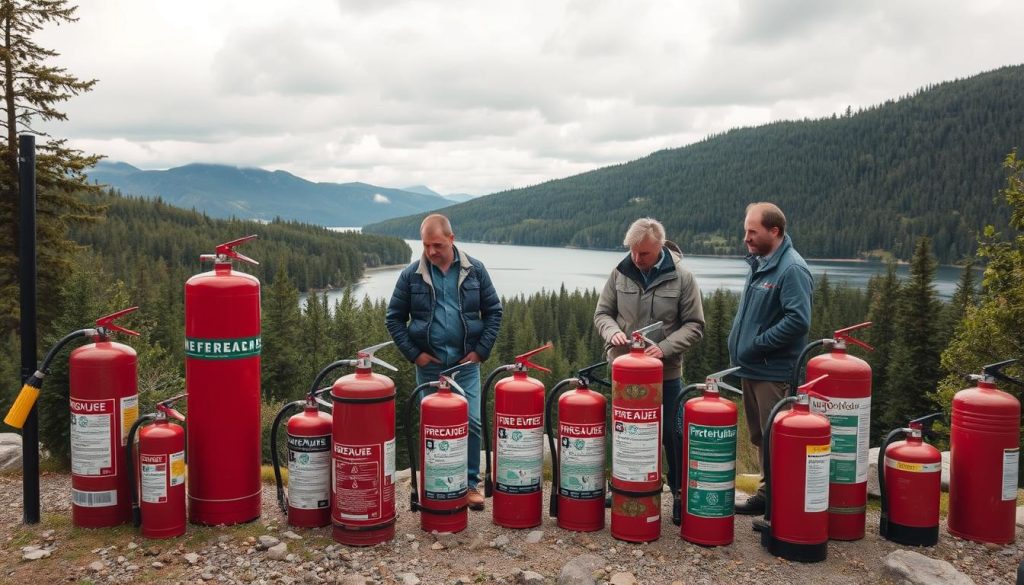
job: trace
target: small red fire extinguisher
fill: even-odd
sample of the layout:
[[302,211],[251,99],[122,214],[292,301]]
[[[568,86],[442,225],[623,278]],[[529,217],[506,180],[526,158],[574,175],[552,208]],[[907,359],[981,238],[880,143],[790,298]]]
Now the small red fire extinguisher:
[[[185,447],[185,430],[179,425],[170,423],[169,418],[184,423],[185,417],[174,408],[174,403],[187,395],[182,394],[159,402],[156,406],[157,412],[146,415],[137,420],[130,430],[125,451],[128,473],[131,478],[131,503],[134,526],[141,527],[142,536],[153,539],[164,539],[183,535],[186,530],[185,478],[186,472]],[[137,459],[133,450],[136,430],[138,434]]]
[[[816,562],[826,560],[829,535],[829,520],[828,516],[831,437],[831,426],[827,417],[810,409],[811,396],[821,400],[827,399],[808,390],[822,380],[823,376],[800,386],[797,396],[786,396],[774,406],[769,417],[770,430],[764,437],[762,465],[765,477],[766,508],[763,523],[755,525],[755,530],[761,530],[761,544],[772,554],[788,560],[802,562]],[[781,409],[790,404],[794,405],[792,410],[780,414]]]
[[[705,546],[719,546],[731,544],[734,538],[734,512],[737,432],[737,408],[734,403],[721,397],[720,390],[725,389],[741,396],[743,392],[724,382],[723,378],[738,371],[739,366],[706,376],[704,384],[690,385],[681,392],[672,410],[676,412],[685,401],[681,442],[682,447],[679,486],[675,486],[676,497],[686,506],[673,507],[674,523],[676,510],[680,507],[680,535],[684,540]],[[691,400],[687,398],[695,391],[703,392],[701,396]],[[677,457],[681,456],[670,452],[670,456]]]
[[979,542],[1006,544],[1013,542],[1015,537],[1015,519],[1019,466],[1020,403],[1017,398],[997,388],[996,380],[1020,386],[1024,383],[1003,373],[1003,369],[1018,360],[1008,360],[984,366],[981,375],[971,375],[977,386],[956,392],[952,404],[950,446],[950,480],[948,530],[955,536]]
[[633,332],[630,353],[616,357],[612,364],[612,469],[611,478],[612,506],[610,531],[614,538],[630,542],[650,542],[660,538],[661,522],[662,464],[661,456],[662,424],[663,364],[661,360],[645,354],[646,344],[651,342],[645,335],[663,326],[660,321]]
[[[287,523],[291,526],[306,528],[327,526],[330,522],[333,493],[331,486],[331,454],[332,416],[320,410],[321,405],[330,409],[331,404],[321,399],[321,395],[331,390],[330,386],[322,388],[317,388],[330,371],[339,367],[354,364],[356,360],[339,360],[323,368],[316,377],[305,399],[287,404],[279,411],[271,427],[271,457],[275,475],[279,508],[287,515]],[[278,451],[278,430],[284,417],[297,408],[302,411],[288,419],[286,432],[287,436],[288,490],[284,491]]]
[[372,365],[377,364],[393,371],[398,369],[374,356],[375,352],[393,342],[388,341],[359,351],[354,362],[356,372],[336,379],[331,391],[332,407],[332,469],[334,500],[332,511],[333,537],[337,542],[350,546],[369,546],[390,540],[394,536],[396,516],[395,497],[395,459],[396,393],[394,380],[372,371]]
[[[915,546],[932,546],[937,543],[939,532],[939,508],[941,481],[941,453],[934,447],[923,441],[923,435],[930,433],[933,421],[943,418],[943,412],[938,412],[910,421],[908,428],[895,429],[886,436],[879,451],[877,472],[881,499],[880,535],[897,543]],[[901,435],[905,435],[905,440],[895,441]]]
[[[411,394],[405,408],[406,437],[411,466],[412,490],[410,494],[410,511],[421,512],[421,529],[427,532],[461,532],[467,525],[469,411],[463,389],[454,381],[460,365],[440,373],[439,380],[418,385]],[[413,411],[418,401],[420,405],[419,442],[418,447],[413,436]],[[422,463],[422,482],[418,481],[417,456]],[[419,399],[429,388],[436,388],[436,392]]]
[[[492,520],[496,525],[512,528],[530,528],[540,524],[542,517],[544,385],[538,380],[527,375],[530,368],[545,372],[551,371],[529,361],[530,357],[553,346],[549,343],[515,357],[514,364],[500,366],[491,373],[482,389],[481,399],[482,411],[486,410],[489,389],[498,373],[511,370],[514,375],[500,380],[495,384],[494,407],[494,437],[490,436],[486,416],[481,416],[486,455],[485,496],[493,497]],[[494,472],[492,476],[491,439],[495,445],[493,458]]]
[[20,429],[37,400],[45,376],[59,351],[72,341],[81,337],[90,337],[94,342],[72,350],[69,360],[70,444],[72,480],[72,522],[77,527],[96,528],[120,525],[130,520],[129,476],[125,469],[124,451],[130,426],[138,419],[137,358],[135,349],[110,340],[111,333],[115,331],[131,335],[139,334],[114,324],[115,320],[134,311],[139,307],[131,307],[96,320],[96,327],[74,331],[63,338],[48,352],[37,370],[25,383],[5,419],[6,424]]
[[[607,399],[601,394],[590,388],[596,383],[610,388],[610,384],[594,375],[594,371],[607,365],[607,360],[579,370],[575,377],[564,380],[555,385],[547,397],[545,407],[545,426],[553,461],[552,489],[549,500],[549,515],[557,519],[557,525],[563,529],[580,532],[593,532],[604,528],[606,409]],[[557,399],[558,449],[552,426],[555,419],[551,409]],[[574,386],[576,391],[561,394]]]

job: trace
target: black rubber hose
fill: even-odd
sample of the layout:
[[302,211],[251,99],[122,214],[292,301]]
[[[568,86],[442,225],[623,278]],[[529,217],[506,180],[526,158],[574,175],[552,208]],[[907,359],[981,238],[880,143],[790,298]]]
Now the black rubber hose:
[[481,392],[481,411],[480,415],[483,437],[485,448],[485,497],[491,497],[493,492],[493,484],[491,474],[491,458],[490,431],[488,422],[487,409],[487,401],[490,388],[498,375],[511,369],[515,366],[509,365],[502,365],[491,372],[488,376]]
[[820,339],[812,342],[804,347],[794,365],[788,396],[795,396],[797,389],[800,386],[801,370],[804,364],[804,360],[811,351],[816,348],[823,345],[828,340],[824,339]]
[[765,508],[764,519],[770,528],[771,510],[771,466],[770,468],[771,456],[770,451],[772,430],[774,426],[774,422],[776,417],[783,407],[788,404],[795,403],[797,399],[795,396],[787,396],[780,400],[773,408],[768,418],[767,428],[763,434],[762,445],[762,473],[764,477],[765,485]]
[[319,385],[329,372],[337,368],[344,366],[352,365],[355,361],[351,359],[346,359],[342,360],[338,360],[324,367],[317,375],[310,387],[308,394],[311,396],[318,393],[317,389]]
[[136,432],[145,422],[155,420],[156,414],[151,413],[138,418],[131,427],[127,437],[127,441],[125,449],[126,461],[126,471],[130,486],[130,498],[133,526],[137,527],[141,525],[141,512],[136,484],[133,449],[134,437]]
[[277,444],[277,433],[281,422],[288,411],[296,407],[303,408],[305,404],[305,400],[300,400],[285,405],[277,414],[272,424],[270,437],[272,466],[274,470],[277,493],[277,498],[279,507],[283,513],[287,515],[287,504],[283,487]]
[[545,429],[547,433],[552,462],[552,485],[549,500],[549,516],[556,519],[558,512],[558,496],[560,477],[560,460],[554,439],[552,424],[551,408],[556,401],[556,397],[560,394],[563,388],[568,386],[576,378],[571,378],[560,381],[556,384],[546,398],[544,415]]
[[430,387],[430,382],[426,382],[416,387],[412,392],[407,402],[403,420],[405,421],[406,431],[407,448],[410,458],[412,489],[410,496],[410,510],[414,512],[419,510],[418,478],[417,477],[417,458],[418,450],[413,435],[414,425],[412,421],[413,405],[416,404],[416,398],[425,389]]
[[900,434],[904,432],[904,428],[893,430],[887,434],[879,450],[877,469],[879,487],[881,502],[881,508],[879,534],[884,537],[888,535],[888,508],[886,494],[886,486],[884,477],[885,471],[884,463],[886,450],[890,443]]
[[[675,429],[675,421],[680,408],[687,396],[695,391],[701,385],[697,383],[686,385],[682,388],[673,405],[670,425],[671,432],[675,434],[681,443],[682,433],[685,429],[685,421],[683,421],[682,429]],[[682,477],[684,470],[681,466],[677,475],[675,484],[670,487],[674,493],[673,500],[681,498],[681,487]],[[668,446],[669,456],[681,463],[681,453],[675,453],[675,441],[670,440]],[[672,518],[673,522],[676,526],[681,525],[681,507],[673,506],[673,514]],[[676,512],[680,514],[677,518]]]

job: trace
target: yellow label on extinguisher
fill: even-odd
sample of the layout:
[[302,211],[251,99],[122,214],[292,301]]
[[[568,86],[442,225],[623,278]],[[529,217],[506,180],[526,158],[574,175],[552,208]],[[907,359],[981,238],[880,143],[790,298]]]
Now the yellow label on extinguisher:
[[822,445],[806,445],[805,476],[804,513],[825,512],[828,508],[830,472],[830,463],[831,445],[827,443]]
[[914,473],[933,473],[941,471],[941,463],[914,463],[899,461],[886,457],[885,462],[886,467],[902,471]]

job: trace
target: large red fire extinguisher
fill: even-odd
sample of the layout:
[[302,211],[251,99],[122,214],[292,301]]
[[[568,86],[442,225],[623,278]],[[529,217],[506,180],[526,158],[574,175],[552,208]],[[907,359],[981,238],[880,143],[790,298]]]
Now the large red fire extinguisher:
[[[261,338],[260,321],[260,282],[253,276],[232,269],[233,260],[258,264],[233,249],[257,236],[253,235],[218,245],[215,254],[199,256],[202,261],[212,261],[215,269],[191,277],[185,284],[185,370],[188,412],[187,441],[190,446],[188,482],[188,510],[191,523],[207,525],[228,525],[250,521],[260,516],[262,488],[261,478],[260,369]],[[231,405],[231,416],[225,416],[225,405]]]
[[[810,359],[807,364],[806,380],[828,375],[827,379],[818,384],[814,391],[830,400],[811,400],[812,409],[819,411],[829,418],[833,435],[830,470],[829,509],[829,538],[836,540],[856,540],[864,537],[865,529],[869,459],[871,394],[872,372],[868,362],[847,353],[848,345],[852,344],[873,351],[871,346],[853,337],[851,332],[870,326],[870,321],[835,331],[832,338],[815,341],[805,347],[794,371],[794,377],[798,376],[803,358],[814,348],[823,345],[829,352]],[[794,380],[793,389],[798,386],[798,380]]]
[[[552,489],[549,501],[549,515],[557,519],[557,525],[563,529],[580,532],[598,531],[604,528],[606,408],[607,400],[602,394],[591,389],[594,384],[610,387],[609,383],[594,375],[594,371],[607,365],[607,360],[579,370],[575,377],[564,380],[555,385],[545,401],[545,426],[552,458]],[[552,407],[557,399],[558,449],[552,426],[554,419]],[[574,391],[561,394],[574,386]]]
[[[341,360],[328,365],[319,372],[305,398],[285,405],[278,413],[271,427],[271,457],[275,475],[279,508],[286,514],[288,525],[303,528],[323,527],[330,524],[331,508],[333,497],[331,486],[331,452],[332,416],[320,410],[320,405],[330,408],[330,404],[319,397],[332,387],[317,388],[329,372],[338,367],[355,364],[354,360]],[[284,491],[278,451],[278,430],[284,417],[294,410],[301,409],[299,413],[289,418],[286,426],[288,473],[288,491]]]
[[[511,370],[514,374],[495,383],[494,398],[494,437],[490,436],[486,415],[481,416],[486,455],[485,496],[493,496],[492,521],[497,525],[510,528],[528,528],[540,525],[542,517],[544,384],[528,375],[529,368],[547,372],[551,370],[530,362],[530,357],[553,346],[549,343],[515,357],[514,364],[501,366],[492,371],[482,389],[481,404],[485,415],[489,389],[498,373]],[[492,465],[491,444],[492,438],[494,442],[493,461],[494,473],[491,472]]]
[[[881,498],[880,535],[897,543],[915,546],[931,546],[937,544],[939,532],[939,508],[941,481],[941,453],[934,447],[923,441],[923,435],[929,433],[933,422],[943,417],[943,412],[938,412],[910,421],[908,428],[895,429],[886,436],[879,451],[877,472]],[[901,435],[905,435],[905,440],[895,441]]]
[[372,372],[372,363],[394,371],[398,369],[373,355],[376,351],[392,343],[388,341],[359,351],[355,363],[355,372],[337,379],[330,392],[333,404],[332,468],[335,503],[332,509],[333,538],[340,543],[351,546],[369,546],[387,541],[394,535],[396,517],[395,498],[395,385],[391,378]]
[[[182,394],[159,402],[156,406],[157,412],[140,417],[132,426],[125,449],[128,473],[131,478],[131,503],[134,526],[141,526],[141,536],[153,539],[164,539],[183,535],[186,529],[186,508],[185,485],[186,468],[185,453],[185,431],[181,426],[168,422],[171,418],[184,423],[185,417],[174,408],[174,403],[186,396]],[[138,434],[137,459],[133,450],[136,430]]]
[[77,527],[94,528],[115,526],[130,521],[129,480],[125,467],[124,450],[130,428],[138,417],[137,366],[136,352],[130,347],[110,340],[110,334],[115,331],[133,335],[139,334],[114,324],[115,320],[138,309],[131,307],[96,320],[96,327],[72,332],[59,341],[47,354],[36,371],[26,382],[4,421],[11,426],[21,429],[38,396],[42,382],[58,352],[70,342],[81,337],[90,337],[93,342],[73,350],[69,358],[70,444],[72,476],[72,522]]
[[[828,399],[810,392],[811,387],[823,380],[823,376],[800,386],[797,396],[785,397],[775,405],[768,419],[771,423],[770,430],[764,437],[762,469],[765,475],[766,508],[763,525],[755,524],[755,529],[761,531],[761,544],[772,554],[792,561],[805,562],[817,562],[826,559],[829,534],[829,477],[831,442],[831,426],[827,417],[809,409],[812,395],[820,400]],[[781,414],[781,410],[790,403],[793,409]]]
[[959,391],[954,397],[952,405],[950,448],[950,482],[948,528],[952,535],[975,541],[1005,544],[1014,542],[1019,456],[1020,403],[1016,398],[996,387],[996,380],[1020,385],[1024,383],[1005,374],[1001,370],[1018,360],[1009,360],[984,366],[982,374],[971,376],[978,386]]
[[[421,512],[421,529],[427,532],[460,532],[467,527],[468,461],[469,419],[468,402],[464,397],[464,392],[454,379],[459,365],[441,373],[439,380],[421,384],[414,389],[406,405],[405,415],[407,446],[411,464],[412,490],[410,494],[410,511]],[[420,405],[419,444],[414,441],[413,411],[418,401]],[[417,454],[422,464],[422,482],[418,481]],[[436,388],[436,392],[419,399],[428,388]]]
[[[724,382],[723,378],[738,371],[739,366],[706,376],[704,384],[690,385],[681,392],[672,411],[676,412],[684,401],[680,482],[675,491],[681,502],[685,502],[680,518],[680,535],[684,540],[705,546],[719,546],[731,544],[734,538],[734,512],[737,432],[737,408],[734,403],[721,397],[720,390],[725,389],[742,396],[742,391]],[[687,399],[695,391],[703,392],[699,398]],[[681,455],[669,452],[673,458]]]
[[662,421],[663,362],[644,353],[648,341],[646,334],[661,327],[662,323],[658,322],[633,332],[630,352],[615,359],[612,364],[612,475],[610,488],[612,492],[611,533],[614,538],[631,542],[650,542],[660,538],[661,523],[662,463],[661,459]]

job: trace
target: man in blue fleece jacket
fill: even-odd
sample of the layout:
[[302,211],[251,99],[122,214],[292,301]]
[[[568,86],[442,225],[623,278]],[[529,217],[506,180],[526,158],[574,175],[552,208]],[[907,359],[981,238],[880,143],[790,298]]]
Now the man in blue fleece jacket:
[[[811,317],[812,278],[806,263],[793,246],[790,236],[785,233],[786,221],[784,214],[776,205],[769,203],[755,203],[748,206],[744,226],[744,241],[749,252],[746,260],[751,267],[728,341],[731,363],[742,368],[736,375],[741,378],[745,416],[752,444],[758,448],[760,458],[763,434],[768,432],[770,410],[788,392],[795,362],[806,343]],[[736,512],[742,514],[763,514],[765,507],[763,475],[757,493],[742,504],[736,504]]]

